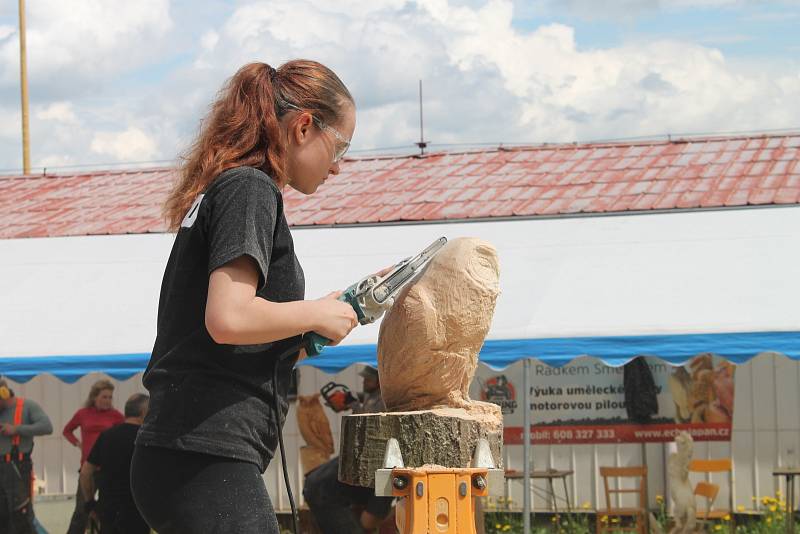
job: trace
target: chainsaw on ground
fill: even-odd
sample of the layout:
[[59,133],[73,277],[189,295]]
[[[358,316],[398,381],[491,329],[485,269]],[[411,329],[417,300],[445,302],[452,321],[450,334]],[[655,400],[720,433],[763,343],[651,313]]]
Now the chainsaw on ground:
[[[371,323],[378,319],[393,305],[395,296],[422,271],[427,264],[448,241],[444,236],[435,241],[416,256],[407,258],[394,266],[385,276],[371,275],[348,287],[338,299],[351,305],[356,313],[359,323],[363,325]],[[304,335],[304,347],[309,357],[318,355],[330,340],[319,334],[312,332]]]
[[329,382],[320,389],[320,393],[326,404],[328,406],[337,413],[347,410],[351,404],[359,400],[357,398],[346,385],[333,382]]

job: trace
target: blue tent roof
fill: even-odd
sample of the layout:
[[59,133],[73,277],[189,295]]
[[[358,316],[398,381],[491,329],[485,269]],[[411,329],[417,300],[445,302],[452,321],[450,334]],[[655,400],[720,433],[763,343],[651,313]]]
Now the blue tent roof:
[[[741,363],[763,352],[777,352],[793,359],[800,359],[800,332],[747,332],[735,333],[563,338],[496,340],[486,340],[480,355],[480,361],[498,370],[525,358],[534,358],[551,366],[560,367],[581,356],[593,356],[612,366],[619,366],[639,355],[656,356],[671,364],[680,365],[699,353],[710,352],[721,356],[735,363]],[[0,373],[16,382],[26,382],[38,374],[49,373],[68,383],[74,382],[86,374],[99,371],[122,381],[144,370],[149,360],[149,353],[130,353],[123,354],[71,355],[13,357],[0,357]],[[304,360],[298,365],[316,367],[327,373],[336,373],[355,363],[377,365],[375,344],[362,345],[347,345],[326,348],[320,356]]]
[[[553,367],[560,367],[581,356],[593,356],[612,366],[620,366],[640,355],[655,356],[671,364],[682,365],[697,354],[709,352],[719,355],[735,363],[742,363],[762,352],[779,352],[793,359],[800,359],[800,332],[757,332],[753,333],[730,333],[633,336],[487,340],[480,353],[480,361],[494,369],[502,369],[524,358],[534,358]],[[299,366],[313,366],[329,373],[336,373],[354,363],[377,365],[376,345],[353,345],[327,348],[320,356],[304,360]]]

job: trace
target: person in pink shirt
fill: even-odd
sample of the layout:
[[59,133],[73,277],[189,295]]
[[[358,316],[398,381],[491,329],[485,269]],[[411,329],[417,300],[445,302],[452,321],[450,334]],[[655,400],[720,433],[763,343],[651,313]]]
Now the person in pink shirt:
[[[63,435],[72,445],[81,448],[81,457],[80,464],[83,465],[99,435],[105,430],[123,422],[124,415],[113,407],[113,397],[114,385],[108,380],[98,380],[93,385],[83,408],[79,409],[65,426],[63,430]],[[85,501],[79,486],[76,495],[76,505],[67,534],[84,534],[88,520],[88,515],[85,509]],[[74,430],[80,428],[80,439],[76,438]]]

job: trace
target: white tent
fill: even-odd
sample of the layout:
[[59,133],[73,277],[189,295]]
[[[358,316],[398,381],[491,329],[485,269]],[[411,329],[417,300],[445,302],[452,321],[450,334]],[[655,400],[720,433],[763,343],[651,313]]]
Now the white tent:
[[[293,230],[297,252],[305,271],[309,299],[343,288],[367,274],[417,252],[438,236],[482,238],[496,245],[501,263],[501,291],[485,353],[494,366],[534,357],[559,365],[587,353],[616,365],[640,353],[643,346],[660,347],[666,352],[647,352],[676,363],[712,344],[725,345],[738,362],[767,350],[798,358],[800,320],[795,307],[800,298],[800,279],[796,274],[800,253],[800,206],[749,209],[614,216],[499,220],[490,222],[413,224],[300,229]],[[47,372],[69,382],[96,370],[123,380],[143,370],[154,338],[158,295],[162,272],[174,237],[169,234],[0,240],[0,372],[18,383]],[[378,326],[358,327],[341,347],[327,348],[320,359],[307,362],[333,372],[352,362],[373,360]],[[538,349],[552,351],[543,356]]]
[[[306,273],[308,299],[355,282],[362,276],[418,251],[439,235],[482,237],[496,246],[501,262],[501,290],[487,347],[495,340],[586,339],[663,335],[759,333],[775,346],[760,346],[758,351],[783,349],[800,330],[800,317],[795,311],[800,295],[800,279],[795,274],[800,255],[800,207],[637,215],[463,223],[294,229],[296,250]],[[89,370],[102,370],[120,379],[140,371],[154,340],[158,293],[163,269],[174,236],[166,234],[0,240],[0,292],[4,304],[0,309],[0,363],[2,371],[18,381],[48,371],[69,382]],[[369,361],[377,339],[377,324],[357,328],[338,351],[347,359]],[[584,353],[573,347],[556,364]],[[325,352],[337,356],[337,348]]]

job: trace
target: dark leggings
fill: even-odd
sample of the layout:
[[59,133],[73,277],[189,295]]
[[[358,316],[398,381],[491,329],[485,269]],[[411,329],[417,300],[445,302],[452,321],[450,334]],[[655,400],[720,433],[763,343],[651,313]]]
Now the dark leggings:
[[276,517],[259,470],[255,464],[221,457],[157,447],[136,446],[131,466],[131,485],[135,502],[144,519],[159,534],[229,533],[246,534],[254,533],[279,534]]

